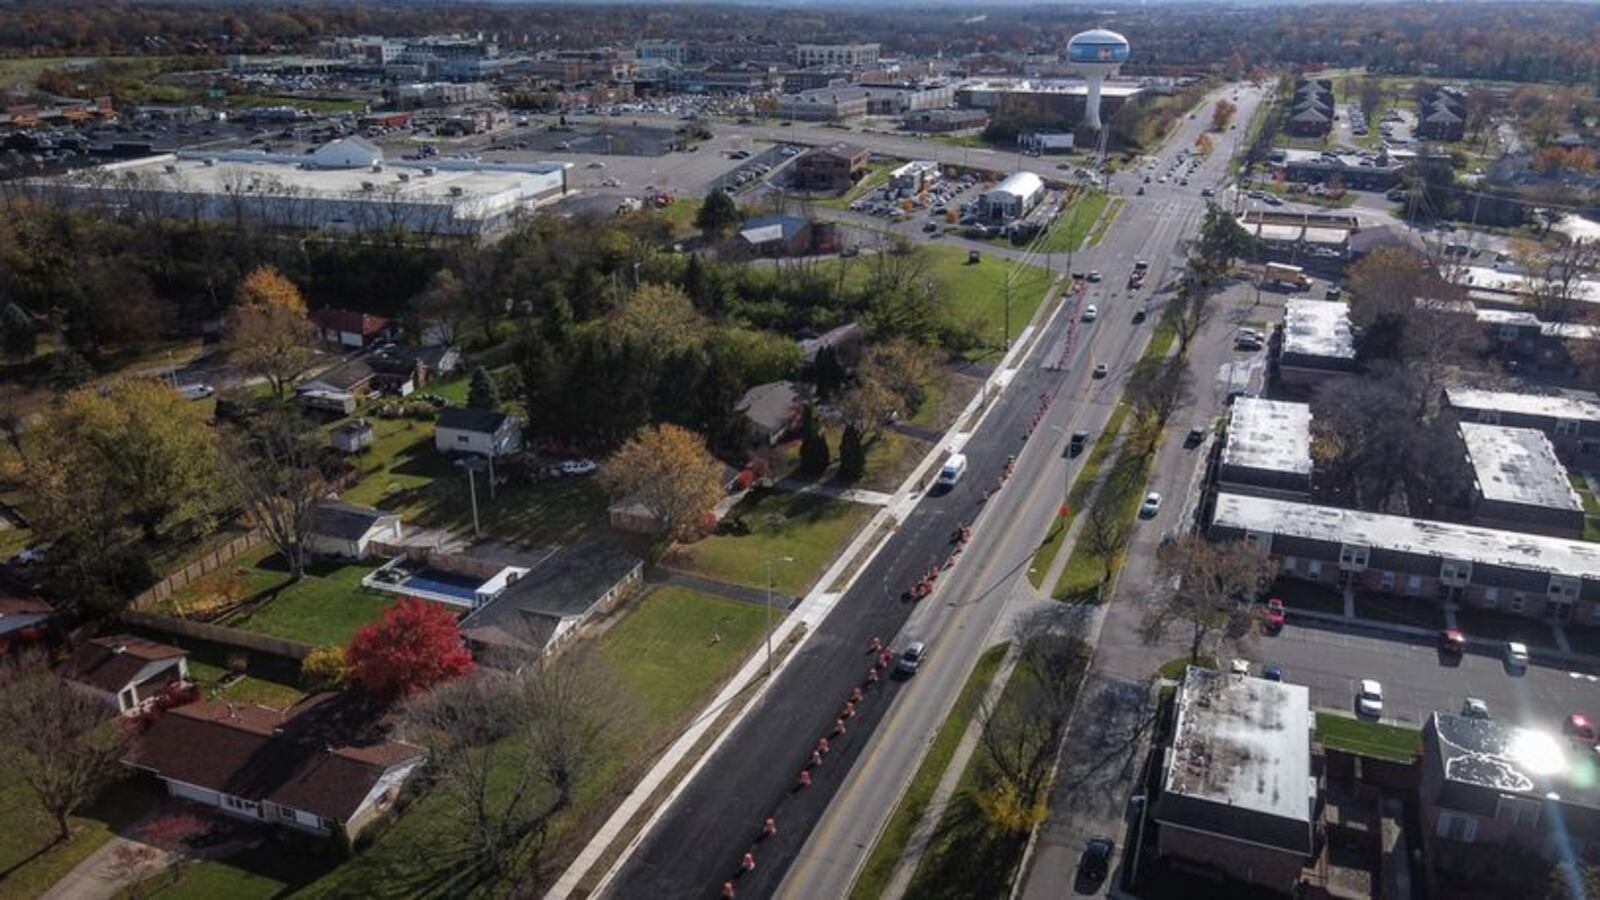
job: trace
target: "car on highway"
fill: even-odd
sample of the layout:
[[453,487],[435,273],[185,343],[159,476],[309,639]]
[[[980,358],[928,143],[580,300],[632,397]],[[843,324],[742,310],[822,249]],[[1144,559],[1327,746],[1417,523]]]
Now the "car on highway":
[[1097,363],[1094,368],[1092,374],[1094,379],[1102,379],[1108,376],[1109,372],[1107,364],[1103,363]]
[[1102,276],[1100,272],[1096,270],[1093,270],[1087,273],[1086,280],[1091,283],[1097,283],[1102,280]]
[[1135,310],[1132,317],[1133,324],[1138,324],[1144,322],[1147,317],[1147,311],[1145,307],[1142,306]]
[[1249,675],[1251,667],[1249,661],[1241,658],[1233,658],[1230,664],[1230,670],[1233,674],[1240,675]]
[[1504,646],[1504,656],[1506,668],[1518,671],[1525,669],[1529,664],[1529,655],[1527,646],[1523,643],[1509,640]]
[[596,160],[588,163],[586,167],[590,169],[602,169],[606,167],[606,163],[602,161]]
[[1092,322],[1096,320],[1098,315],[1098,309],[1096,304],[1088,304],[1085,308],[1082,314],[1082,321],[1087,322]]
[[1215,189],[1208,187],[1202,189],[1201,194],[1202,197],[1210,198],[1215,196]]
[[1151,491],[1147,494],[1141,504],[1138,513],[1140,518],[1152,518],[1156,516],[1160,509],[1162,498],[1160,493]]
[[1115,841],[1109,837],[1096,837],[1087,841],[1078,864],[1078,877],[1088,882],[1099,883],[1108,876],[1115,847]]
[[1360,681],[1356,699],[1356,707],[1359,715],[1375,719],[1381,717],[1383,706],[1382,697],[1383,691],[1381,683],[1374,679],[1364,679]]
[[1274,664],[1267,664],[1263,669],[1263,678],[1269,681],[1278,682],[1283,682],[1283,671],[1280,665]]
[[1274,632],[1280,631],[1284,626],[1286,619],[1286,608],[1281,598],[1271,597],[1267,601],[1264,617],[1268,629]]
[[1203,423],[1197,423],[1192,425],[1185,438],[1185,447],[1196,447],[1203,443],[1208,432],[1209,428]]
[[918,641],[913,641],[906,647],[897,660],[895,669],[896,673],[904,677],[909,677],[915,674],[926,657],[926,646],[924,642]]
[[1467,697],[1464,702],[1460,713],[1462,717],[1484,720],[1489,720],[1491,716],[1486,702],[1476,697]]
[[941,469],[935,483],[936,487],[947,491],[952,488],[960,481],[968,467],[968,460],[964,454],[957,453],[950,456]]

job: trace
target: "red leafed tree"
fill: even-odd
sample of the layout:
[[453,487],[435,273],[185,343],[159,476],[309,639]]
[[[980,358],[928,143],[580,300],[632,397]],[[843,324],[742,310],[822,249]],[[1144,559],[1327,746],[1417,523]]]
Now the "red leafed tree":
[[381,620],[364,626],[353,635],[346,649],[349,678],[371,694],[387,699],[395,699],[417,693],[436,684],[470,673],[474,664],[459,632],[454,615],[445,608],[413,598],[402,598],[387,610]]

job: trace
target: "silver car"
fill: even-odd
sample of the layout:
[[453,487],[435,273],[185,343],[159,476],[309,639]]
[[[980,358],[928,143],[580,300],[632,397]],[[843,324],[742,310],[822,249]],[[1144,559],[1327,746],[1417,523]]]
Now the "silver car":
[[896,665],[896,672],[901,675],[907,677],[914,675],[920,666],[926,655],[926,646],[924,642],[914,641],[908,645],[898,658]]

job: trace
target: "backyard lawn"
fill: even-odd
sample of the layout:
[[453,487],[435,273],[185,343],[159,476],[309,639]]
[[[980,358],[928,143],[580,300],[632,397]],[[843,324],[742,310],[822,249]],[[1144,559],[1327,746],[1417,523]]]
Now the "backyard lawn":
[[[471,534],[472,515],[468,476],[434,448],[432,423],[381,419],[374,424],[374,443],[367,453],[353,459],[365,474],[362,480],[344,493],[344,499],[398,513],[409,522]],[[607,501],[595,479],[569,479],[540,483],[525,482],[502,486],[493,500],[488,497],[486,478],[477,478],[479,517],[483,531],[506,541],[537,544],[561,542],[602,518]]]
[[1404,761],[1412,759],[1421,748],[1421,734],[1419,730],[1363,721],[1335,714],[1317,712],[1316,717],[1316,737],[1324,746],[1377,757]]
[[39,809],[31,792],[17,777],[14,768],[0,766],[0,898],[7,900],[38,897],[76,865],[102,846],[119,829],[133,822],[150,807],[154,797],[136,784],[125,782],[111,786],[97,802],[70,818],[74,835],[65,843],[53,844],[55,825]]
[[237,703],[254,704],[282,709],[292,706],[305,697],[305,693],[294,686],[273,681],[248,673],[227,686],[221,686],[220,682],[229,672],[226,668],[198,660],[191,656],[188,662],[188,668],[191,679],[202,688],[203,696],[207,699],[221,699]]
[[[652,589],[593,643],[575,645],[563,665],[598,665],[625,700],[613,725],[605,758],[583,778],[574,805],[556,819],[550,838],[553,855],[564,860],[576,852],[578,841],[600,822],[658,752],[678,736],[688,720],[737,667],[762,637],[765,615],[761,607],[671,587]],[[420,799],[366,851],[309,887],[305,895],[316,897],[375,896],[419,896],[438,883],[441,848],[451,830],[455,813],[443,796],[433,793]],[[253,871],[270,874],[281,867],[246,861]],[[485,885],[483,896],[502,896],[505,892]]]
[[773,591],[790,596],[804,595],[842,548],[875,511],[872,507],[828,498],[821,495],[754,490],[731,511],[724,523],[743,522],[750,530],[745,534],[717,534],[674,550],[668,558],[669,565],[710,578],[760,589],[766,586],[766,561],[789,557],[794,561],[772,563]]
[[260,604],[235,616],[223,617],[217,624],[315,645],[344,643],[358,627],[379,617],[396,597],[361,590],[360,580],[374,569],[372,565],[325,561],[312,562],[302,580],[290,584],[286,564],[270,545],[265,545],[241,556],[180,591],[157,607],[155,611],[181,616],[192,615],[209,607],[261,596]]

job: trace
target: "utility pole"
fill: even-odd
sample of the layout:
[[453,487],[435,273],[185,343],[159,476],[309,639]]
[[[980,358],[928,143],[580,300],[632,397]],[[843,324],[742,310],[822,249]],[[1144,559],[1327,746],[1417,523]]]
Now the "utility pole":
[[481,537],[481,531],[475,484],[475,468],[469,464],[466,468],[469,476],[469,489],[471,500],[471,508],[472,512],[474,533],[475,537]]
[[773,653],[772,642],[773,632],[771,615],[773,584],[773,562],[793,562],[792,557],[768,557],[766,561],[766,596],[764,605],[765,615],[766,674],[769,685],[773,674]]

